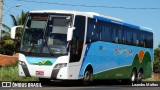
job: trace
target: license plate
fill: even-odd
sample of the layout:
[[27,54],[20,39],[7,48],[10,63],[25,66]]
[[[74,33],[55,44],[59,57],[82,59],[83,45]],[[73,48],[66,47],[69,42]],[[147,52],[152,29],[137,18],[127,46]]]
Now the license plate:
[[36,75],[44,75],[44,71],[36,71]]

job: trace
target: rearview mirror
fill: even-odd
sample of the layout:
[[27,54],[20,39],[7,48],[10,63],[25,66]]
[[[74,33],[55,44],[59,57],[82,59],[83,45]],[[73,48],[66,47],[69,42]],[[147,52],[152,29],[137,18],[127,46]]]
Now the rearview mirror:
[[16,29],[18,28],[22,28],[24,26],[20,25],[19,26],[15,26],[11,28],[11,38],[14,39],[15,39]]
[[69,27],[67,33],[67,41],[68,41],[72,40],[73,32],[73,30],[76,28],[74,27]]

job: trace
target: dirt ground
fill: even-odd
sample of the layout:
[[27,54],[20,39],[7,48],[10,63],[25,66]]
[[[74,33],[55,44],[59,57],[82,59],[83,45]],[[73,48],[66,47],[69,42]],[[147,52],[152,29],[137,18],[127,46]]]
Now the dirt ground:
[[0,67],[4,67],[13,65],[17,64],[18,58],[18,54],[14,54],[13,56],[9,56],[0,54]]
[[160,78],[160,73],[154,73],[153,76],[155,78]]

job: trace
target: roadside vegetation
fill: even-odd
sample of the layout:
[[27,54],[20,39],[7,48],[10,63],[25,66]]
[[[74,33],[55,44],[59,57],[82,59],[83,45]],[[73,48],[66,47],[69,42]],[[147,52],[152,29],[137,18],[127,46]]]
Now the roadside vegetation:
[[[3,28],[2,29],[2,35],[0,45],[0,54],[11,55],[12,55],[19,52],[20,39],[22,30],[23,29],[19,28],[16,30],[16,36],[15,40],[11,39],[10,36],[11,27],[10,27],[7,25],[3,23],[2,24]],[[11,17],[13,24],[13,26],[22,25],[23,25],[25,20],[26,14],[27,13],[22,11],[21,13],[22,14],[17,16],[11,15],[9,16]]]
[[160,43],[158,46],[154,51],[154,61],[153,72],[156,73],[160,73]]
[[157,78],[154,77],[145,79],[141,80],[143,81],[158,81],[159,83],[160,79],[160,78]]
[[0,70],[0,81],[38,81],[38,79],[37,78],[25,77],[20,77],[18,74],[18,66],[16,65],[12,65],[14,66],[6,67],[1,67]]

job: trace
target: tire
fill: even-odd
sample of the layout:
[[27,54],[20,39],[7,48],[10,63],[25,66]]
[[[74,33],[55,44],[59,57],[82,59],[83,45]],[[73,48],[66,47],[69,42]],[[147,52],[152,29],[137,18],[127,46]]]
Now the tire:
[[86,70],[84,74],[83,85],[91,85],[93,81],[93,72],[92,74],[91,70]]
[[142,70],[141,72],[140,70],[137,75],[137,82],[140,83],[142,82],[143,74]]
[[131,78],[130,79],[131,83],[137,83],[137,73],[135,69],[134,69],[131,74]]
[[40,83],[42,83],[44,85],[50,84],[51,80],[46,78],[39,78]]

